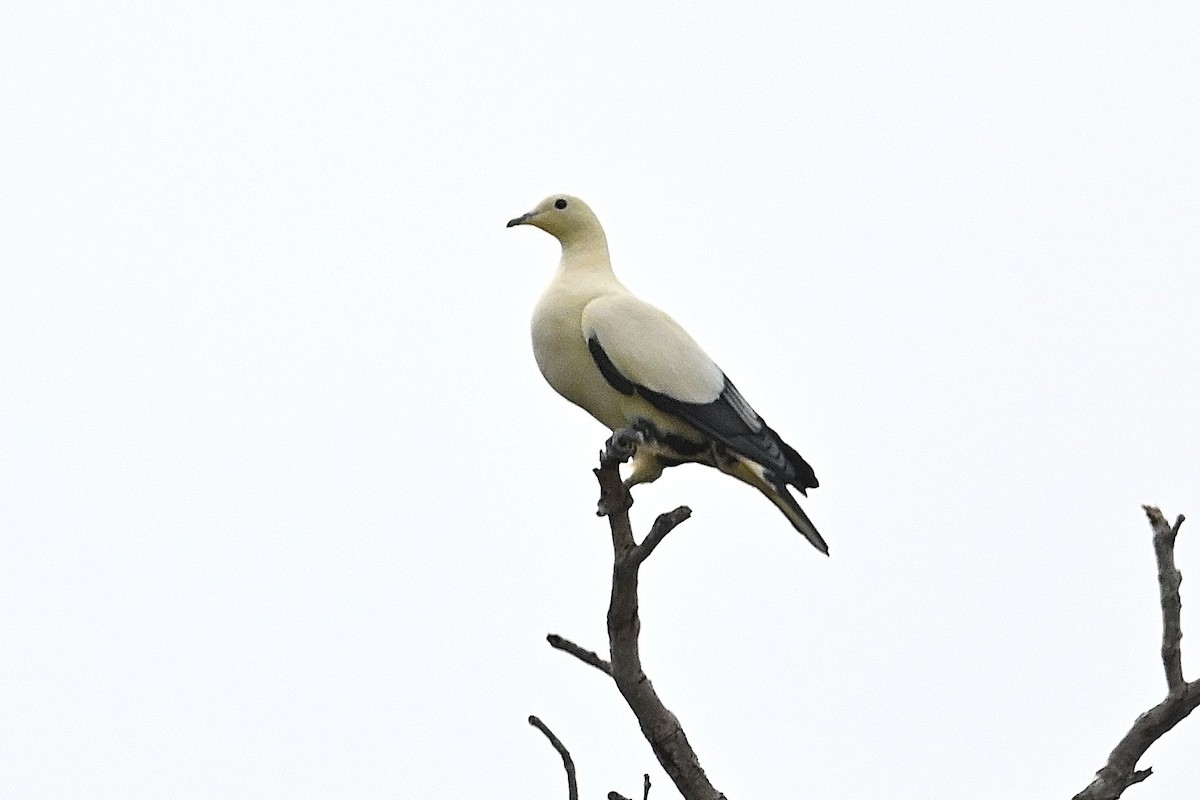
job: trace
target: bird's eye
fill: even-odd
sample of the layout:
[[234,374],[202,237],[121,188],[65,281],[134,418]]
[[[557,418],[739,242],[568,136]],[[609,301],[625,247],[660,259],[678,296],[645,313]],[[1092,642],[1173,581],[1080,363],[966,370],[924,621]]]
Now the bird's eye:
[[555,208],[560,210],[563,209],[567,206],[567,202],[565,199],[559,198],[554,203]]

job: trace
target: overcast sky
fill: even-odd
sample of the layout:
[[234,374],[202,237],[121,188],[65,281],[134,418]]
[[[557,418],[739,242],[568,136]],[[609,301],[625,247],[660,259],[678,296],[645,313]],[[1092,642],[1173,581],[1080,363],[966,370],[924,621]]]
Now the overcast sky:
[[[683,502],[695,510],[643,570],[643,662],[665,703],[680,717],[714,784],[732,798],[1068,798],[1086,784],[1137,715],[1164,696],[1154,561],[1141,503],[1194,516],[1181,533],[1185,676],[1200,676],[1200,6],[1180,3],[600,4],[526,3],[11,3],[0,16],[0,790],[4,798],[565,798],[561,762],[525,717],[538,713],[574,752],[584,797],[638,793],[648,771],[658,800],[675,795],[611,682],[542,641],[552,631],[602,652],[611,553],[591,471],[607,431],[544,385],[529,350],[528,317],[559,256],[552,237],[503,224],[555,191],[583,196],[605,224],[618,276],[685,324],[767,420],[814,466],[821,483],[804,506],[832,548],[820,557],[758,493],[703,467],[680,467],[636,491],[635,526]],[[1200,719],[1189,719],[1147,753],[1156,775],[1128,796],[1174,800],[1200,794]]]

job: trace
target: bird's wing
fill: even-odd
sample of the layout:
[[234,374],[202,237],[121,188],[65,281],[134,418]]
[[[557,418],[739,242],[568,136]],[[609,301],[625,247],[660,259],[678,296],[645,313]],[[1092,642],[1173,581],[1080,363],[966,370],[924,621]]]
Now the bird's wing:
[[775,479],[804,488],[818,485],[811,467],[769,427],[689,334],[666,313],[626,293],[605,295],[588,303],[583,312],[582,326],[592,357],[609,384],[622,394],[638,394],[663,413],[682,420],[735,451],[771,471]]
[[[613,293],[596,298],[585,306],[582,316],[583,333],[593,351],[598,345],[619,376],[606,375],[611,384],[614,377],[655,393],[661,394],[680,402],[702,405],[717,400],[726,384],[724,374],[682,327],[665,313],[627,293]],[[629,395],[628,387],[614,386]]]

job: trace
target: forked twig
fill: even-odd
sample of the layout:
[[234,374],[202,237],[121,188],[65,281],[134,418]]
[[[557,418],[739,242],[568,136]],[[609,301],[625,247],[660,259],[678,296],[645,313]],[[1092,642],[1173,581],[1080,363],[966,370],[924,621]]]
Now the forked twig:
[[1181,603],[1179,592],[1181,575],[1174,562],[1175,539],[1185,518],[1181,514],[1173,526],[1169,525],[1157,507],[1143,506],[1153,532],[1153,544],[1157,562],[1163,630],[1161,652],[1168,689],[1164,700],[1139,716],[1111,753],[1106,764],[1086,788],[1075,796],[1072,800],[1116,800],[1128,788],[1147,779],[1153,773],[1151,768],[1137,770],[1137,762],[1151,745],[1200,705],[1200,679],[1189,683],[1184,680],[1180,647],[1182,634],[1180,625]]

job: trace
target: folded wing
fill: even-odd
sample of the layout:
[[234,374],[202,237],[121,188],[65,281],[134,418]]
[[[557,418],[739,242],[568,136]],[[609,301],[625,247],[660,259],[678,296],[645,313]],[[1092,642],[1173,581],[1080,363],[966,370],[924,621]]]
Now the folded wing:
[[683,421],[769,471],[772,481],[794,485],[801,490],[818,486],[813,469],[766,424],[723,373],[687,332],[666,313],[627,294],[611,294],[595,299],[585,307],[581,324],[593,359],[609,384],[624,395],[638,394],[659,411]]

